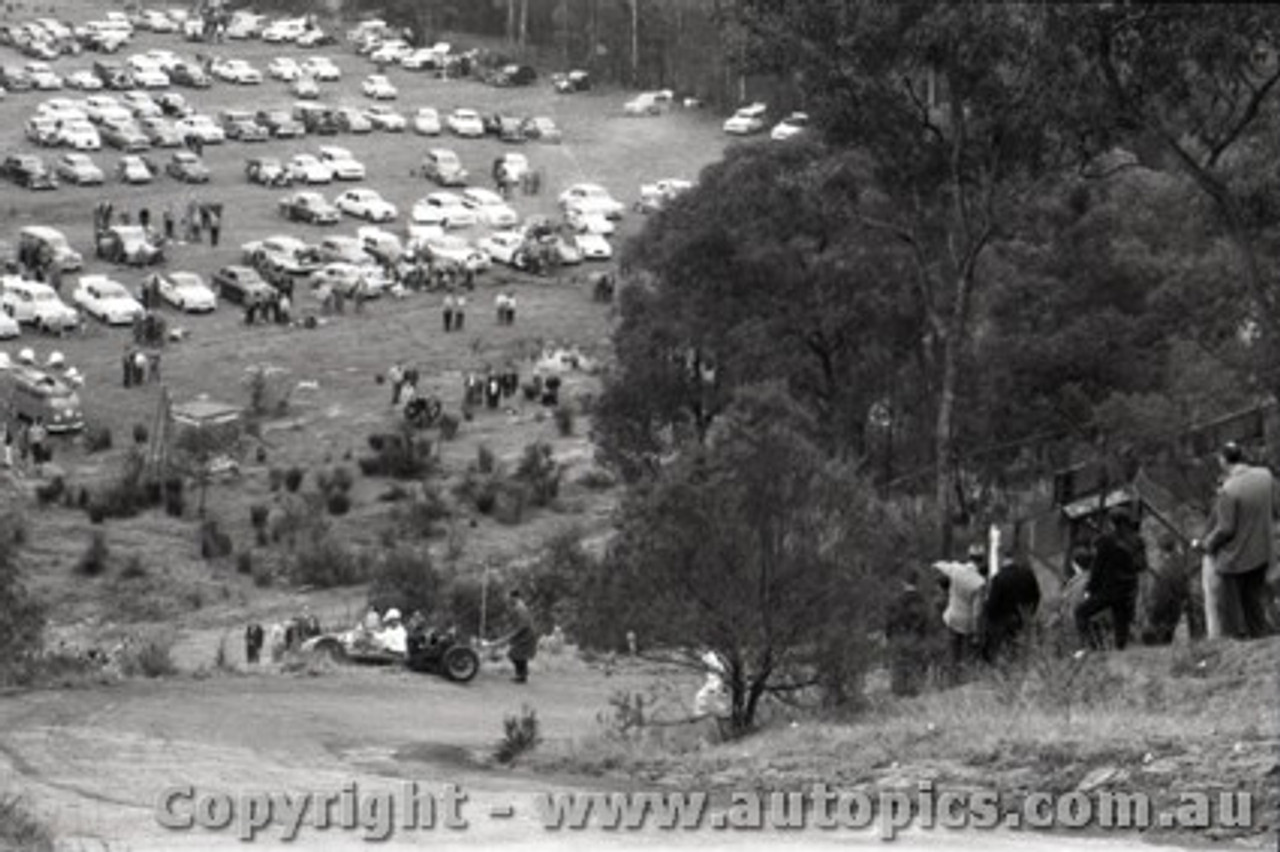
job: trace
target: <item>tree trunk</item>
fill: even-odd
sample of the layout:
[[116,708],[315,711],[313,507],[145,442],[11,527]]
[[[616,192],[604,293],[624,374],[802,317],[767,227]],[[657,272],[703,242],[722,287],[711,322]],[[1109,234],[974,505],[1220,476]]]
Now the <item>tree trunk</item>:
[[507,10],[505,34],[506,40],[509,44],[515,41],[517,22],[517,11],[516,0],[507,0]]
[[640,0],[631,0],[631,82],[632,86],[638,86],[640,81],[639,68],[639,6]]
[[523,48],[527,45],[528,26],[529,0],[520,0],[519,35],[519,46]]

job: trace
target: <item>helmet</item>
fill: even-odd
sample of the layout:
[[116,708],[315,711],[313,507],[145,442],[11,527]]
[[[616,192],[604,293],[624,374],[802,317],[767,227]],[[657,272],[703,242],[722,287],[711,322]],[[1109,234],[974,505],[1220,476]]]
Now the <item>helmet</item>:
[[54,368],[60,368],[65,366],[65,357],[61,352],[55,351],[50,354],[47,359],[47,366]]
[[401,621],[401,612],[396,608],[390,608],[385,614],[383,618],[384,622],[397,621]]
[[35,363],[35,354],[33,349],[29,348],[24,348],[18,352],[18,359],[20,363],[31,365]]

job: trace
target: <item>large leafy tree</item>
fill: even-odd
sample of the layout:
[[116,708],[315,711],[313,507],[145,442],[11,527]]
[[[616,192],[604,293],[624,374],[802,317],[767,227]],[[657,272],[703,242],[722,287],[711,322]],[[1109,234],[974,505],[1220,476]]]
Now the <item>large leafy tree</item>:
[[1073,152],[1055,130],[1063,113],[1059,78],[1045,70],[1053,54],[1039,6],[953,2],[884,3],[873,0],[742,0],[743,18],[754,37],[752,54],[760,68],[794,76],[821,130],[831,143],[866,153],[878,195],[865,194],[857,206],[862,222],[905,247],[914,265],[912,284],[919,309],[925,382],[933,402],[933,447],[936,497],[948,530],[954,493],[956,417],[962,375],[972,342],[975,303],[986,281],[984,262],[1026,195]]

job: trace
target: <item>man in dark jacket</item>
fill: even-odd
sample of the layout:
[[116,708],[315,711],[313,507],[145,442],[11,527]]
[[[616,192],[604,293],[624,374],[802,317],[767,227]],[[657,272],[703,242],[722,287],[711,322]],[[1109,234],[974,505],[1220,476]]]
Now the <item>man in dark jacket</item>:
[[1001,653],[1016,649],[1018,641],[1032,625],[1041,600],[1041,591],[1035,574],[1031,567],[1022,561],[1007,556],[996,574],[989,580],[985,610],[986,627],[983,648],[983,659],[993,663]]
[[1093,648],[1101,646],[1092,624],[1093,618],[1103,612],[1110,612],[1117,651],[1126,648],[1135,612],[1139,581],[1137,577],[1145,564],[1142,542],[1131,515],[1126,510],[1115,510],[1109,519],[1108,530],[1097,539],[1084,598],[1075,610],[1076,625],[1080,633]]
[[513,590],[510,594],[514,629],[500,641],[509,645],[508,656],[515,669],[514,683],[526,683],[528,678],[528,663],[537,653],[537,635],[534,628],[532,615],[519,590]]

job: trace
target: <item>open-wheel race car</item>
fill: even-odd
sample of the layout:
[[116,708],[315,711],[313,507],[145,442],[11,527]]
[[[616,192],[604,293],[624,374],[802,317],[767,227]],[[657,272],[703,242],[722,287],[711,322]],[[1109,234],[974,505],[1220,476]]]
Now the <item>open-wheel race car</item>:
[[415,672],[441,675],[454,682],[465,683],[475,678],[480,668],[480,653],[469,640],[453,631],[420,630],[411,632],[406,636],[404,652],[388,644],[381,635],[358,628],[341,633],[320,635],[306,640],[301,647],[304,652],[328,657],[336,661],[373,665],[403,665]]

